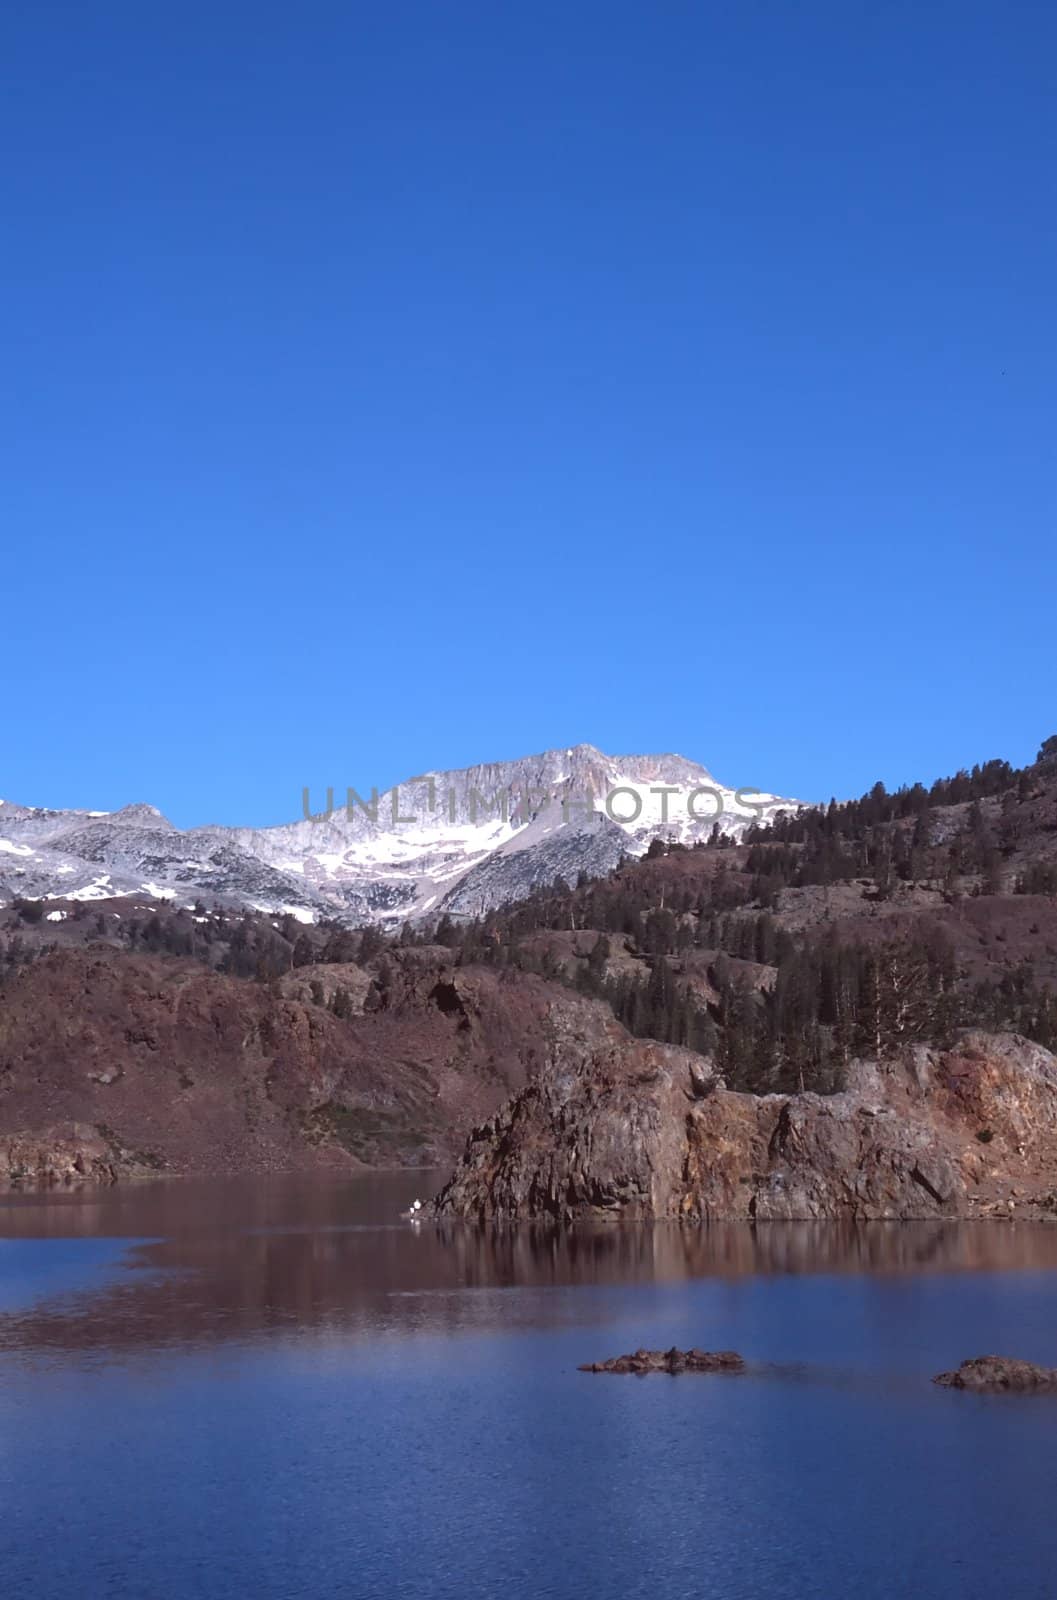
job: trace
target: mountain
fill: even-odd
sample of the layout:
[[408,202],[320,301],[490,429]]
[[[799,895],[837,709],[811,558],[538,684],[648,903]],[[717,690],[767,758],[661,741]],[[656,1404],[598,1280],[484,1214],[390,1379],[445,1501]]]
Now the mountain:
[[751,789],[734,791],[716,782],[706,768],[675,754],[611,756],[585,744],[510,761],[418,775],[384,793],[305,793],[301,820],[268,828],[208,826],[181,831],[151,804],[133,804],[115,812],[52,810],[0,802],[0,899],[101,900],[130,895],[190,904],[197,900],[291,913],[306,922],[325,917],[384,926],[445,913],[458,917],[479,915],[559,880],[572,885],[584,874],[603,875],[626,855],[641,856],[655,837],[689,843],[719,831],[737,839],[754,819],[767,820],[798,803]]
[[[0,1181],[107,1179],[148,1171],[196,1172],[438,1163],[472,1136],[441,1210],[459,1216],[908,1216],[1057,1214],[1057,740],[1047,740],[1034,764],[1018,771],[1000,761],[890,794],[879,785],[856,801],[788,814],[740,842],[657,845],[605,875],[568,887],[553,882],[487,916],[359,928],[133,894],[100,901],[19,899],[0,911]],[[539,838],[509,859],[587,848],[617,824],[566,821],[552,796],[535,811]],[[43,854],[52,830],[89,831],[101,820],[22,812],[14,844]],[[505,869],[501,845],[450,882],[445,897],[491,894],[486,874]],[[142,807],[114,826],[174,852],[182,836]],[[246,844],[218,834],[233,853]]]

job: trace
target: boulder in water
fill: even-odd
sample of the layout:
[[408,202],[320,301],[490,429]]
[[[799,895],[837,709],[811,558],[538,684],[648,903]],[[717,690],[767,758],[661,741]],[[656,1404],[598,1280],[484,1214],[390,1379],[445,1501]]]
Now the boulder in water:
[[933,1381],[938,1385],[984,1393],[1057,1391],[1057,1368],[1048,1368],[1015,1358],[993,1355],[988,1355],[964,1361],[956,1370],[937,1375]]
[[604,1361],[580,1366],[581,1371],[640,1375],[657,1372],[676,1374],[687,1372],[707,1373],[716,1372],[734,1373],[744,1371],[745,1363],[740,1354],[732,1351],[711,1352],[698,1349],[682,1351],[674,1347],[667,1351],[642,1349]]

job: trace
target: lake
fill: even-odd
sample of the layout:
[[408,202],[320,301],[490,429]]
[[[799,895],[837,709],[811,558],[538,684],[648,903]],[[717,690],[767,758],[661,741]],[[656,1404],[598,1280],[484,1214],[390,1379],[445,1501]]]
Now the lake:
[[[991,1350],[1057,1363],[1057,1226],[1017,1224],[606,1228],[564,1235],[404,1223],[398,1213],[442,1178],[402,1173],[357,1178],[178,1181],[101,1191],[0,1197],[0,1565],[5,1589],[60,1600],[314,1600],[318,1597],[590,1597],[707,1596],[720,1600],[927,1596],[932,1600],[1050,1597],[1057,1581],[1057,1399],[973,1396],[932,1387],[932,1374]],[[644,1345],[738,1349],[751,1365],[747,1375],[636,1378],[580,1374],[576,1366]]]

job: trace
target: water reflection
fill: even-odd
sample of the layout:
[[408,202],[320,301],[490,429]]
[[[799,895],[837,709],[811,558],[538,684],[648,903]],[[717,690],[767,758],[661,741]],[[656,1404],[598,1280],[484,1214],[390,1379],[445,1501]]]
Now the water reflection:
[[[303,1178],[170,1183],[59,1195],[5,1197],[0,1213],[1,1261],[9,1276],[0,1325],[0,1348],[22,1351],[191,1346],[208,1341],[257,1339],[284,1332],[331,1334],[443,1332],[502,1325],[546,1326],[605,1317],[605,1298],[546,1293],[562,1289],[782,1274],[959,1272],[1057,1268],[1057,1227],[1022,1224],[734,1224],[687,1228],[671,1225],[584,1228],[562,1233],[530,1228],[491,1230],[452,1224],[411,1226],[397,1219],[415,1195],[432,1193],[444,1175],[393,1173],[342,1181]],[[55,1240],[122,1240],[90,1288],[81,1270],[55,1282]]]

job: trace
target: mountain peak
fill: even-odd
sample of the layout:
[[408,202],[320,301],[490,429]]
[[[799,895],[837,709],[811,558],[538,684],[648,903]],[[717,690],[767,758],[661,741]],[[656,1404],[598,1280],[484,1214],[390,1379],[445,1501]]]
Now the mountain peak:
[[175,830],[175,825],[156,807],[146,802],[132,802],[113,812],[93,812],[88,815],[115,823],[139,825],[143,824]]
[[0,897],[95,899],[124,895],[155,896],[191,905],[196,898],[357,923],[393,923],[442,913],[475,915],[523,897],[538,886],[607,872],[626,855],[641,855],[658,835],[688,844],[707,838],[715,826],[737,838],[750,823],[797,803],[723,788],[701,764],[675,753],[610,755],[583,741],[512,759],[416,776],[382,794],[331,789],[324,810],[307,806],[302,819],[270,828],[219,827],[180,830],[150,803],[134,802],[112,813],[0,807]]

